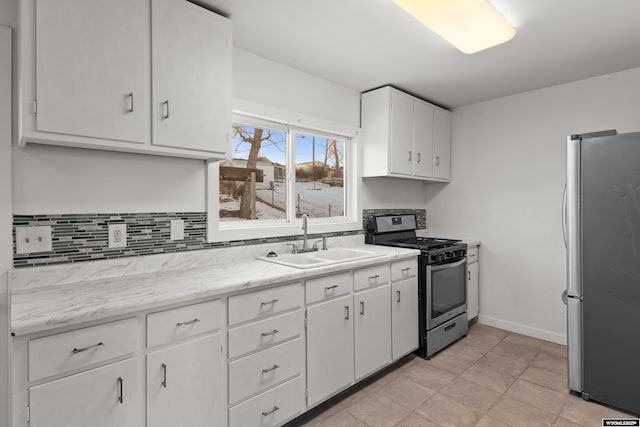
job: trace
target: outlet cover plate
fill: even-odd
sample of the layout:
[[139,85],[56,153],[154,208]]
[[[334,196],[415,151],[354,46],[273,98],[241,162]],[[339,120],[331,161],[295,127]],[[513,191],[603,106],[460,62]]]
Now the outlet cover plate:
[[122,223],[108,224],[108,248],[122,248],[127,246],[127,239],[126,224]]
[[184,238],[184,220],[180,219],[178,220],[171,220],[171,240],[183,240]]
[[34,226],[30,227],[16,227],[16,254],[22,254],[45,252],[52,251],[52,231],[51,226]]

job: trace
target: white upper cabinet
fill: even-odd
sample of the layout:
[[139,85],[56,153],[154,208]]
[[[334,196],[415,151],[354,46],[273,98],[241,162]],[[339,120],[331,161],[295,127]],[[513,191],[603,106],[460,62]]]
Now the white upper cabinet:
[[385,176],[416,179],[427,181],[448,182],[450,178],[451,116],[450,112],[389,86],[362,93],[362,97],[363,161],[363,177],[376,177]]
[[33,142],[58,145],[203,159],[223,159],[229,155],[232,106],[231,63],[231,25],[229,20],[185,0],[21,0],[20,5],[20,72],[19,145]]
[[38,131],[140,143],[149,142],[148,78],[149,74],[148,51],[149,31],[145,0],[36,0],[36,91],[37,109],[36,122]]
[[219,153],[225,157],[229,151],[232,114],[232,68],[231,21],[184,0],[152,0],[152,58],[153,80],[152,100],[153,110],[153,144],[158,145]]

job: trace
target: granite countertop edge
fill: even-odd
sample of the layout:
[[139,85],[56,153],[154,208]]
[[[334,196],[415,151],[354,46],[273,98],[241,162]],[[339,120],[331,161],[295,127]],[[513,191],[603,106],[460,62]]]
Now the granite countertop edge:
[[269,287],[281,283],[285,283],[408,258],[419,255],[419,250],[366,245],[366,249],[377,252],[376,257],[305,269],[295,268],[255,259],[225,264],[200,267],[80,282],[57,286],[16,291],[11,294],[11,331],[13,336],[21,336],[136,313],[141,311],[209,298],[220,297],[235,293]]

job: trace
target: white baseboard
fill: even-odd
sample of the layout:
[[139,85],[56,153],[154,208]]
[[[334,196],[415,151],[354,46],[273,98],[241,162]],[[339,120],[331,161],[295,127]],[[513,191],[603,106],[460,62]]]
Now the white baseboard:
[[552,342],[557,344],[566,345],[567,341],[566,335],[559,334],[531,327],[516,323],[490,317],[483,315],[479,315],[478,319],[478,323],[502,329],[509,331]]

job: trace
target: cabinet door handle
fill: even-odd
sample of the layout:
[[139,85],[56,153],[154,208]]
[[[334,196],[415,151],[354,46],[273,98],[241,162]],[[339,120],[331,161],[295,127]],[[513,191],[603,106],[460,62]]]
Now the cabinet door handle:
[[75,354],[87,351],[91,349],[94,349],[99,348],[104,346],[104,343],[101,342],[97,343],[97,344],[81,348],[73,348],[71,352],[73,353],[71,354]]
[[349,306],[345,306],[345,320],[349,320],[350,319]]
[[468,271],[467,274],[467,280],[470,280],[471,276],[470,278],[470,271]]
[[266,337],[272,335],[273,335],[279,332],[278,330],[274,329],[270,332],[265,332],[261,333],[262,338],[263,337]]
[[273,300],[266,302],[261,302],[261,307],[267,305],[274,304],[280,301],[277,299],[273,299]]
[[332,285],[334,286],[325,287],[325,292],[327,291],[334,290],[340,286],[336,285]]
[[123,379],[124,378],[120,377],[118,379],[119,388],[118,401],[121,404],[123,404],[124,399],[123,398]]
[[411,270],[411,268],[409,267],[405,268],[403,268],[402,267],[401,272],[405,273]]
[[162,117],[164,119],[169,119],[170,115],[169,106],[169,100],[167,99],[162,103],[164,106],[164,113]]
[[201,320],[197,318],[195,318],[192,320],[184,322],[180,322],[176,323],[176,325],[177,327],[190,325],[192,324],[199,323]]
[[262,416],[265,417],[274,413],[280,409],[279,407],[275,406],[271,409],[271,410],[263,412],[262,411]]
[[416,152],[417,158],[416,162],[419,163],[420,163],[421,159],[421,153],[418,152],[417,154]]
[[374,280],[380,277],[380,275],[375,275],[373,276],[369,276],[370,281],[371,280]]
[[161,366],[162,372],[162,378],[161,387],[166,388],[167,388],[167,365],[164,363],[163,362]]
[[408,160],[409,162],[412,161],[412,151],[408,151],[409,156]]
[[272,367],[266,369],[262,369],[262,373],[264,374],[268,373],[272,371],[274,371],[279,368],[281,367],[275,363]]
[[365,313],[365,306],[364,301],[360,301],[360,315],[364,315]]
[[126,95],[129,101],[129,107],[126,111],[127,113],[131,113],[134,112],[134,94],[135,93],[131,92]]
[[436,166],[439,166],[440,160],[439,156],[437,156],[435,157],[436,163],[435,161]]
[[400,303],[401,301],[401,291],[399,290],[397,290],[397,303]]

